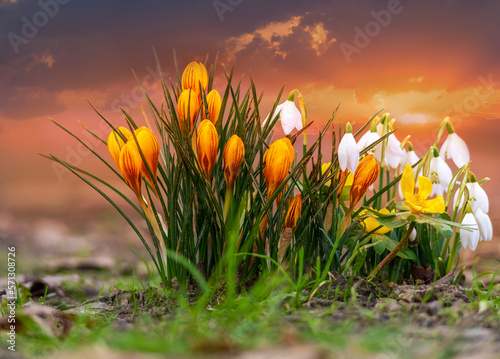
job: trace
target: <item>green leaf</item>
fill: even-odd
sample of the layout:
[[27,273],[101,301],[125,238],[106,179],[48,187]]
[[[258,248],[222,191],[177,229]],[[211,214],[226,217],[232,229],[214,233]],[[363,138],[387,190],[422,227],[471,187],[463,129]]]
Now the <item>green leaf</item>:
[[400,213],[381,213],[377,211],[370,208],[366,208],[367,212],[371,218],[375,220],[379,224],[389,228],[397,228],[407,224],[407,221],[402,217]]
[[[417,258],[415,253],[409,248],[407,247],[404,251],[400,251],[397,255],[402,258],[407,259],[409,259],[415,262],[417,262]],[[386,243],[386,249],[390,251],[391,251],[395,248],[398,243],[395,241],[389,238],[387,238]]]
[[448,225],[443,223],[437,223],[435,224],[431,224],[437,231],[447,238],[450,238],[453,232],[452,228]]
[[386,247],[386,239],[387,237],[383,235],[372,235],[371,238],[371,240],[374,245],[373,247],[376,253],[380,255],[385,251]]
[[366,249],[362,248],[361,248],[358,253],[355,264],[354,263],[353,270],[354,272],[358,272],[361,268],[365,262],[366,256],[367,256],[367,252]]

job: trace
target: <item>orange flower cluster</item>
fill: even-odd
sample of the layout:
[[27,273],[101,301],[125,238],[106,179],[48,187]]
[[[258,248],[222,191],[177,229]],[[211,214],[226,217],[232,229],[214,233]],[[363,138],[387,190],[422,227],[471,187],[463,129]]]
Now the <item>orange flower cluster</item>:
[[[154,189],[154,181],[156,181],[157,173],[159,150],[159,143],[152,131],[145,127],[141,127],[134,131],[134,135],[127,129],[123,127],[119,127],[108,136],[108,149],[111,155],[121,172],[126,182],[138,197],[141,198],[141,191],[142,177],[143,175]],[[141,151],[143,155],[146,162],[144,162],[141,156]]]
[[193,128],[201,106],[201,115],[202,119],[208,119],[215,125],[219,117],[222,103],[221,97],[217,90],[213,89],[205,97],[205,92],[208,86],[208,76],[206,68],[203,64],[192,61],[185,69],[182,76],[182,91],[177,100],[177,109],[180,128],[183,133],[190,132]]

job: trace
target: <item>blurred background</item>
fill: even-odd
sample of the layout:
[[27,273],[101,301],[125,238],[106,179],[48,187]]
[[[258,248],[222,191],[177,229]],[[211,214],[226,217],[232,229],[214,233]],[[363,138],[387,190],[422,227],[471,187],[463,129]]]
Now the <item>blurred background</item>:
[[165,76],[175,78],[173,49],[181,71],[191,60],[217,62],[215,88],[221,91],[226,87],[223,66],[230,68],[235,61],[235,79],[249,84],[250,75],[263,95],[261,114],[266,115],[284,84],[284,96],[297,87],[302,93],[308,108],[309,121],[314,121],[310,133],[317,133],[340,102],[339,117],[354,124],[356,130],[381,108],[396,119],[397,135],[400,140],[410,133],[417,155],[422,156],[435,139],[438,124],[446,116],[450,116],[456,131],[467,143],[471,154],[472,170],[478,178],[491,177],[484,187],[489,195],[494,237],[491,243],[480,243],[477,252],[461,251],[462,257],[469,261],[479,252],[485,256],[500,255],[499,228],[499,179],[498,140],[500,133],[500,27],[498,20],[500,5],[499,1],[421,0],[359,1],[355,2],[316,0],[305,1],[221,0],[176,1],[134,0],[86,1],[70,0],[0,0],[0,225],[1,253],[9,245],[16,244],[22,258],[33,258],[22,263],[24,267],[36,266],[39,260],[51,257],[105,255],[121,257],[134,256],[129,244],[140,247],[140,241],[116,211],[92,189],[61,167],[39,156],[37,152],[52,153],[67,161],[111,180],[127,192],[91,154],[49,120],[53,118],[89,141],[93,149],[108,158],[107,148],[86,135],[79,121],[98,134],[107,137],[109,129],[90,106],[88,100],[108,119],[117,126],[126,124],[119,106],[140,119],[140,105],[144,103],[138,81],[158,104],[162,101],[153,50],[158,54]]

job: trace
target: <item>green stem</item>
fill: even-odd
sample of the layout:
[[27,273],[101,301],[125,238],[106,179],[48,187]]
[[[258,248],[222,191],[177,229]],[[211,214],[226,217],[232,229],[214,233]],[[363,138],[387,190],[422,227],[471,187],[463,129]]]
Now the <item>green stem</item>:
[[395,247],[378,265],[369,276],[369,282],[380,273],[381,273],[388,263],[392,261],[400,251],[406,247],[409,237],[415,226],[417,222],[410,222],[409,226],[406,232],[403,237],[400,241]]
[[228,212],[229,210],[230,203],[232,199],[232,188],[228,186],[226,187],[225,202],[224,200],[223,217],[226,222]]

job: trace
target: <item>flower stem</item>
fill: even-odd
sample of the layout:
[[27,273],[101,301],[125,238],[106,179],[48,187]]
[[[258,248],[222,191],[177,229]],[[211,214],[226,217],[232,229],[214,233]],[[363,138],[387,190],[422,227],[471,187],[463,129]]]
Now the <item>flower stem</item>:
[[410,222],[409,226],[406,232],[402,238],[399,242],[394,248],[377,266],[372,272],[369,277],[369,281],[381,273],[388,263],[392,261],[401,250],[406,247],[409,237],[413,230],[417,222]]
[[226,187],[225,202],[224,200],[223,217],[225,221],[227,218],[228,213],[231,200],[232,200],[232,188],[228,186]]

